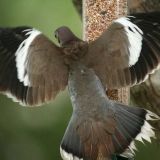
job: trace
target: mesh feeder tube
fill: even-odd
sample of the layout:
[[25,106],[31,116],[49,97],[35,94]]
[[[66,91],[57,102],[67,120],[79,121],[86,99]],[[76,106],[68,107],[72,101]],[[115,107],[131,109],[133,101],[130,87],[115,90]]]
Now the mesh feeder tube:
[[[102,32],[110,25],[112,21],[122,16],[128,15],[127,14],[127,0],[83,0],[83,26],[84,32],[83,30],[84,35],[83,36],[85,41],[92,41],[94,40],[101,35]],[[123,89],[113,90],[108,90],[107,93],[108,97],[113,100],[119,101],[123,103],[128,104],[129,98],[129,88],[121,88]]]

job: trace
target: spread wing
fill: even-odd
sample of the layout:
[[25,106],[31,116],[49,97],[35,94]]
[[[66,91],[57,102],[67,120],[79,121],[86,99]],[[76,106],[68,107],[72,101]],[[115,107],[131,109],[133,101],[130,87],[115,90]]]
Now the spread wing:
[[84,59],[86,65],[94,69],[105,86],[106,84],[108,88],[116,88],[135,85],[135,84],[143,82],[147,78],[149,74],[153,73],[154,70],[157,69],[160,62],[160,12],[155,12],[153,13],[141,14],[137,14],[127,17],[123,17],[118,19],[114,21],[111,25],[98,39],[94,41],[89,44],[89,49]]
[[63,61],[63,54],[60,48],[58,47],[40,32],[38,30],[28,27],[18,27],[16,28],[0,28],[0,91],[4,93],[25,105],[38,105],[42,103],[46,102],[54,98],[60,90],[63,90],[67,84],[68,74],[68,70]]

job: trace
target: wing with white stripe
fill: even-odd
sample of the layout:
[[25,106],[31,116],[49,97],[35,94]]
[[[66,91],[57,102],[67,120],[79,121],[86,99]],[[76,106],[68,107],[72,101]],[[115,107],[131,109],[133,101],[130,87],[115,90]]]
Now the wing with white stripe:
[[114,21],[106,31],[96,40],[90,43],[88,53],[84,59],[86,64],[90,67],[94,69],[105,86],[106,84],[108,88],[117,88],[126,86],[130,86],[135,84],[143,82],[148,76],[148,74],[152,73],[158,66],[160,62],[160,12],[155,12],[157,13],[137,14],[132,16],[124,17],[118,19]]
[[16,28],[0,28],[0,91],[9,96],[22,103],[26,105],[38,105],[42,103],[46,102],[52,99],[56,96],[59,91],[64,89],[67,83],[68,73],[68,68],[64,65],[62,56],[63,56],[61,49],[58,47],[40,32],[35,29],[28,27],[18,27]]

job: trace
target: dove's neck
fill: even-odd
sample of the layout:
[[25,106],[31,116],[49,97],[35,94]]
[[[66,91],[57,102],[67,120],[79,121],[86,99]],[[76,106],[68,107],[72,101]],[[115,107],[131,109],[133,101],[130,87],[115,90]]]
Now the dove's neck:
[[106,95],[105,89],[103,87],[99,79],[93,70],[86,67],[82,64],[78,62],[75,62],[71,67],[70,71],[68,87],[69,87],[69,91],[72,103],[74,110],[78,109],[86,110],[87,108],[94,109],[97,107],[99,107],[99,101],[102,103],[108,99]]

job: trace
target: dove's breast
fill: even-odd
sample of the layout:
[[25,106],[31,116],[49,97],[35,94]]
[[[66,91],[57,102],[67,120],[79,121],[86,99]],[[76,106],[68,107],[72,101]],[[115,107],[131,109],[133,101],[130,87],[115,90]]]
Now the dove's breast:
[[71,68],[69,77],[69,81],[68,85],[71,99],[74,110],[80,112],[85,113],[83,112],[88,112],[89,114],[93,114],[97,112],[103,112],[103,106],[106,106],[106,100],[109,104],[111,102],[109,102],[104,89],[99,79],[96,75],[92,69],[89,69],[82,64],[78,63],[74,63]]

